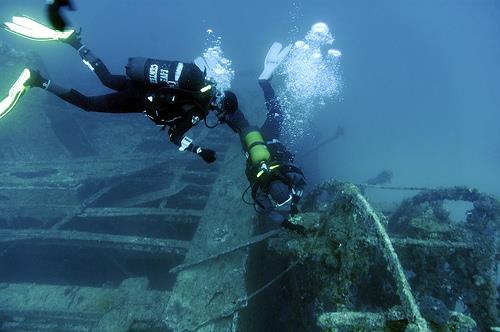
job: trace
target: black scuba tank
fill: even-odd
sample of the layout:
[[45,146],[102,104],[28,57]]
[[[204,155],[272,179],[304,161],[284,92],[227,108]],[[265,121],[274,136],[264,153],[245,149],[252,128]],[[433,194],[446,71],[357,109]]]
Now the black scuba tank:
[[126,75],[133,81],[141,82],[150,87],[167,87],[176,88],[198,92],[205,84],[205,73],[200,70],[194,63],[189,63],[138,57],[129,58],[126,68]]

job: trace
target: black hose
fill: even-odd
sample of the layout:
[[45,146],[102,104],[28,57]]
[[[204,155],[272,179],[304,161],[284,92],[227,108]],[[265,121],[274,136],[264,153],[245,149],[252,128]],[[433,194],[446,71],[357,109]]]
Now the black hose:
[[264,211],[261,211],[257,210],[257,203],[255,201],[251,202],[247,201],[245,198],[245,196],[250,188],[251,188],[251,183],[245,190],[242,194],[241,199],[244,203],[248,205],[252,205],[256,213],[260,214],[264,214]]
[[249,184],[249,185],[242,194],[241,196],[241,200],[246,204],[249,205],[255,205],[255,202],[252,202],[246,201],[245,196],[250,188],[251,188],[251,184]]
[[219,125],[219,121],[217,121],[215,125],[212,126],[208,124],[206,115],[204,118],[204,123],[207,128],[211,129],[215,128]]

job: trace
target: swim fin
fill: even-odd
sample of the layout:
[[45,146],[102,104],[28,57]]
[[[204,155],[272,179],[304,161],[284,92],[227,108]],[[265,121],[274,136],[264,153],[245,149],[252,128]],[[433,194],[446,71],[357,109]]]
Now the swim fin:
[[31,73],[29,69],[25,68],[19,77],[10,89],[7,97],[0,101],[0,118],[1,118],[11,111],[15,106],[21,97],[28,88],[27,83],[31,77]]
[[12,22],[5,22],[5,27],[4,27],[7,31],[28,39],[38,41],[54,41],[61,40],[63,41],[70,37],[76,30],[72,30],[59,31],[48,27],[26,16],[12,16]]
[[277,67],[281,64],[289,53],[291,49],[291,44],[282,49],[282,44],[275,41],[267,53],[264,64],[264,69],[260,76],[259,75],[259,80],[269,80],[272,76]]

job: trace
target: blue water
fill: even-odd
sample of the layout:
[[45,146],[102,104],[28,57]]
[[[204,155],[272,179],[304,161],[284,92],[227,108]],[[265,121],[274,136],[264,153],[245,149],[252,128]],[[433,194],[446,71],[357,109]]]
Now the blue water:
[[[109,1],[88,0],[77,2],[78,11],[71,13],[71,21],[83,28],[84,40],[106,63],[114,72],[121,72],[128,56],[143,56],[191,60],[203,52],[208,27],[222,36],[226,56],[232,60],[237,74],[234,85],[244,94],[259,96],[255,79],[259,74],[266,51],[273,41],[291,42],[304,35],[314,22],[325,21],[335,35],[335,46],[342,51],[342,66],[344,85],[341,102],[335,101],[316,113],[314,136],[325,138],[339,125],[346,127],[346,135],[340,140],[323,149],[318,157],[319,167],[310,167],[310,178],[317,180],[332,177],[358,182],[370,177],[385,168],[394,172],[393,183],[400,185],[439,186],[459,184],[469,185],[494,194],[500,194],[500,132],[497,127],[500,122],[500,67],[498,63],[500,56],[500,7],[493,1],[404,0],[392,1],[306,1],[293,3],[289,1],[168,1]],[[97,92],[101,91],[96,79],[78,62],[71,48],[46,44],[36,46],[36,50],[46,62],[48,70],[60,83]],[[23,1],[3,0],[0,7],[3,19],[8,19],[11,13],[24,13],[36,17],[42,17],[44,1]],[[1,32],[0,37],[15,48],[31,49],[33,44]],[[261,98],[250,106],[249,112],[262,112]],[[303,166],[308,169],[308,160],[301,160]]]

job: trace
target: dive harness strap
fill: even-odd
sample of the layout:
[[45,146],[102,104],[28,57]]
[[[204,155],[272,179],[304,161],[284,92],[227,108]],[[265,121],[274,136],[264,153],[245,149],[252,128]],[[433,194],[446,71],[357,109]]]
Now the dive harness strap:
[[[268,172],[272,173],[275,178],[280,180],[284,183],[291,189],[293,194],[300,193],[299,198],[302,194],[302,190],[295,190],[293,181],[284,174],[289,173],[296,173],[302,175],[304,178],[304,175],[301,169],[293,165],[279,165],[281,166],[274,170],[272,169]],[[262,181],[257,180],[252,183],[252,197],[255,201],[256,194],[259,187],[268,195],[268,186],[271,181],[266,181],[266,183],[262,183]]]
[[267,146],[266,143],[259,141],[255,141],[257,142],[254,142],[251,144],[250,145],[247,149],[249,151],[254,147],[260,145]]

